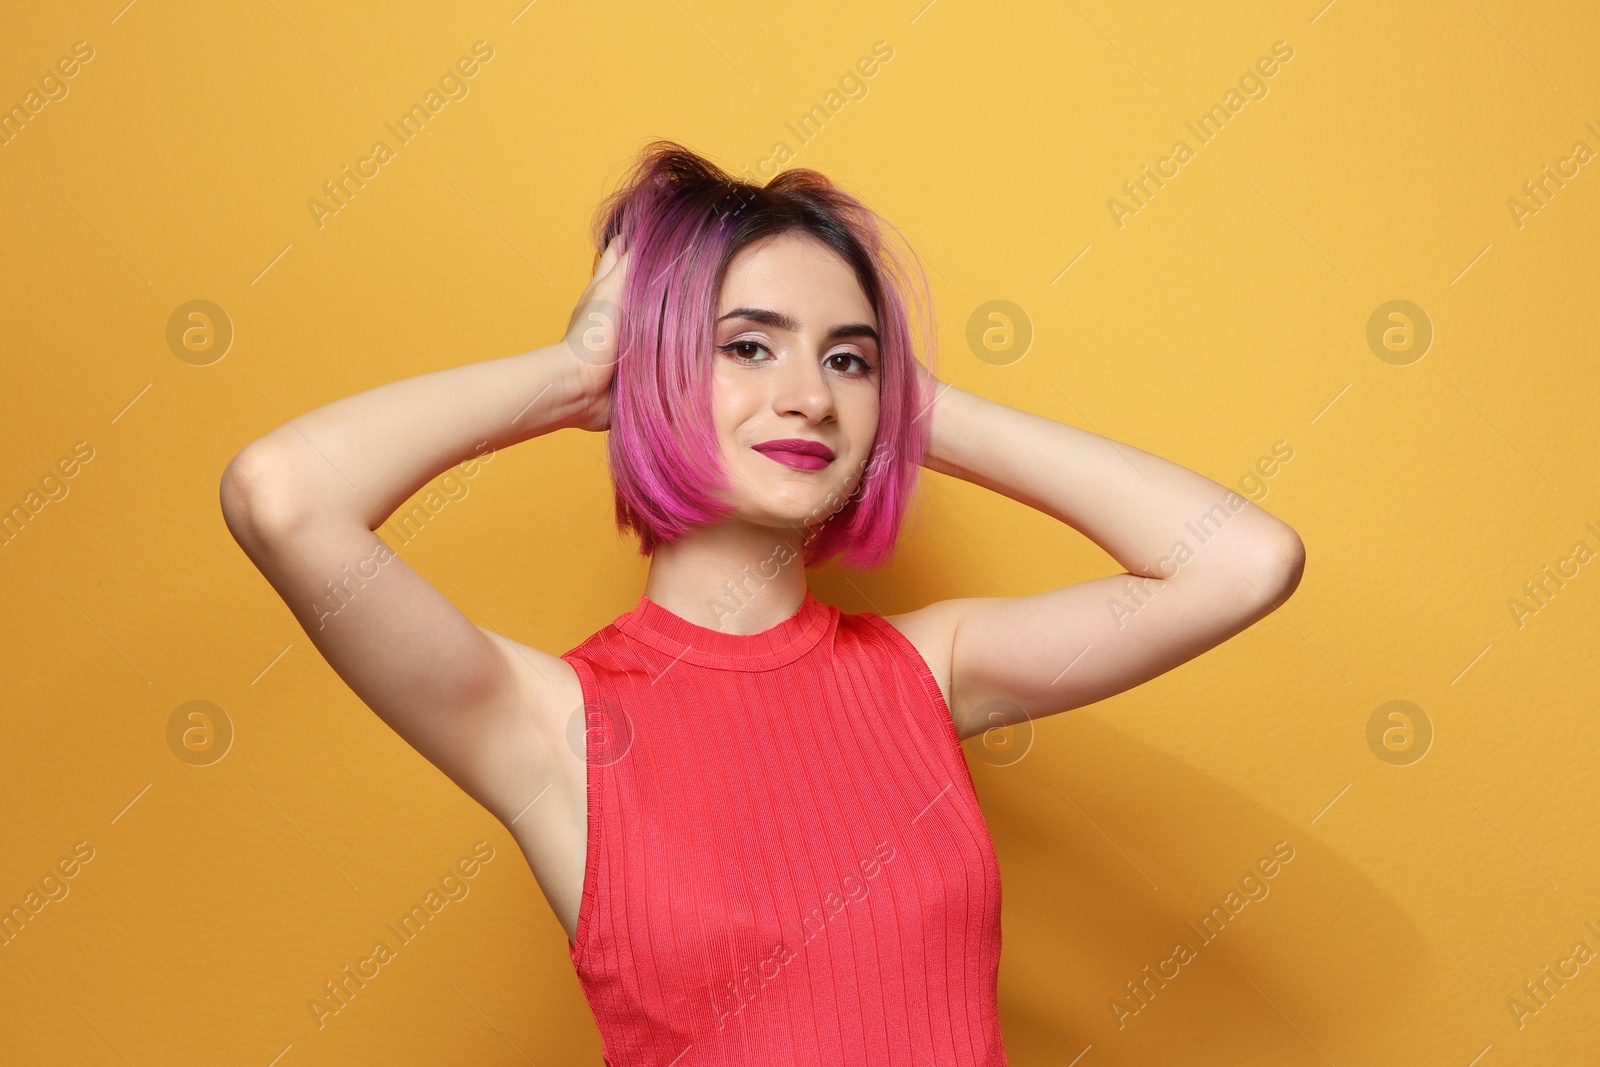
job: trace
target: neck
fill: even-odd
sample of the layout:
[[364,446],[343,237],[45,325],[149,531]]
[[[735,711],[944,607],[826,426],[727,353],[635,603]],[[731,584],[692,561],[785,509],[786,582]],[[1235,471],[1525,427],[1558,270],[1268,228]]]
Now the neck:
[[802,537],[797,531],[781,530],[730,519],[714,525],[696,528],[672,543],[659,545],[653,554],[644,594],[652,601],[681,618],[707,628],[731,634],[750,635],[770,629],[798,612],[807,591]]

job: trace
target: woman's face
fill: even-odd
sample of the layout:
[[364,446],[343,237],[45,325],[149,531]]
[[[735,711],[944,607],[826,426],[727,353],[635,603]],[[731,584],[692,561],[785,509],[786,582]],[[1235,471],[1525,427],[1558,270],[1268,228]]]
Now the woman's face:
[[[730,263],[723,283],[714,331],[712,407],[724,465],[729,469],[735,517],[760,525],[803,529],[821,522],[848,501],[868,463],[877,432],[881,370],[876,317],[851,268],[825,244],[801,231],[791,231],[745,246]],[[828,449],[820,458],[778,447],[795,439]]]

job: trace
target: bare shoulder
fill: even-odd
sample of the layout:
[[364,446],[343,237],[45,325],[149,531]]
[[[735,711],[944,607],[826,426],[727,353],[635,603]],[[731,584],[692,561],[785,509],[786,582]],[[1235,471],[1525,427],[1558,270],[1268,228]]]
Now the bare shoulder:
[[561,657],[533,647],[494,631],[483,629],[503,657],[516,681],[514,698],[519,716],[542,742],[557,742],[564,737],[574,715],[579,714],[584,700],[580,679],[574,667]]
[[951,709],[958,736],[965,740],[962,720],[954,717],[951,688],[954,639],[957,622],[961,611],[961,600],[945,600],[935,602],[916,610],[882,618],[908,640],[925,661],[938,684],[947,708]]
[[502,658],[511,680],[501,698],[500,720],[502,728],[485,739],[479,802],[514,831],[532,817],[520,819],[529,803],[548,785],[582,790],[582,758],[570,748],[569,729],[573,715],[581,715],[583,700],[580,679],[571,664],[557,656],[480,627]]

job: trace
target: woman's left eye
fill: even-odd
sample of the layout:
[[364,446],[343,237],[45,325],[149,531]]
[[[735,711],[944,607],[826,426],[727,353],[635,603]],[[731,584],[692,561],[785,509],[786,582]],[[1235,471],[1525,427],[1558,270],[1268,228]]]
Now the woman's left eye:
[[872,366],[866,359],[855,353],[842,351],[829,356],[829,360],[843,358],[849,360],[853,360],[858,364],[858,368],[854,373],[857,375],[864,375],[871,372]]

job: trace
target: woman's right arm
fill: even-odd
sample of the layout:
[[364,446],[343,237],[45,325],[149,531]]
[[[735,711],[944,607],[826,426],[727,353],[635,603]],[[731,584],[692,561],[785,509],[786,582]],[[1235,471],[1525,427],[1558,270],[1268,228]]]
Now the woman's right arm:
[[582,701],[567,663],[478,627],[372,532],[429,480],[463,460],[565,427],[602,428],[609,422],[609,364],[591,348],[580,360],[572,337],[595,337],[584,302],[612,295],[614,252],[606,250],[565,341],[523,354],[459,366],[388,383],[315,409],[251,442],[232,459],[221,479],[221,506],[229,531],[285,602],[322,656],[359,697],[401,737],[504,822],[533,798],[527,789],[554,778],[566,715]]

